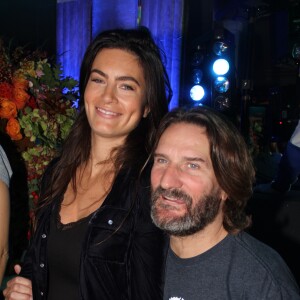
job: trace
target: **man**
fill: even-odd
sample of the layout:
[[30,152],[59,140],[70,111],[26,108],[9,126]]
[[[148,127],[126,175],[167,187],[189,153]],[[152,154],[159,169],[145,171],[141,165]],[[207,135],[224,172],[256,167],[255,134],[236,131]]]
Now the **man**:
[[299,288],[286,264],[276,252],[243,231],[251,223],[249,218],[243,211],[252,192],[252,186],[255,176],[253,165],[243,138],[235,127],[221,115],[208,108],[199,107],[186,111],[178,109],[167,114],[160,126],[154,150],[154,162],[151,175],[152,191],[152,218],[155,224],[170,235],[170,245],[167,257],[166,274],[164,296],[164,300],[225,299],[300,299]]

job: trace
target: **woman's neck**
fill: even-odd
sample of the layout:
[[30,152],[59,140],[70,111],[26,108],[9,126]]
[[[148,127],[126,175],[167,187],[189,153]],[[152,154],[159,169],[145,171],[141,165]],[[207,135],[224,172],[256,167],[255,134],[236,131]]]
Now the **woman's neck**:
[[95,135],[92,134],[91,141],[91,151],[90,156],[91,162],[93,166],[99,164],[99,162],[105,162],[112,161],[113,150],[116,149],[124,144],[124,138],[106,138]]

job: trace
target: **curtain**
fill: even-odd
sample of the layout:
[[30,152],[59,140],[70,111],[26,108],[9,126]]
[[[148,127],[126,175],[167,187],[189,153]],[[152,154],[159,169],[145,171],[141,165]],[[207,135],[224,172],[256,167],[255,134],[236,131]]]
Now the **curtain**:
[[92,36],[95,37],[100,31],[116,28],[131,28],[135,27],[137,23],[138,11],[138,0],[92,0],[93,4],[92,11]]
[[183,18],[183,8],[184,0],[141,0],[141,25],[148,27],[151,31],[157,43],[165,53],[166,57],[166,67],[170,80],[173,91],[173,96],[169,107],[170,109],[179,106],[180,79],[181,59],[182,32]]
[[173,97],[169,106],[170,109],[179,106],[180,75],[181,55],[183,12],[183,0],[111,0],[107,1],[99,0],[57,0],[57,52],[59,60],[63,67],[64,75],[71,76],[78,80],[81,61],[86,48],[92,39],[101,31],[118,27],[126,28],[130,28],[134,27],[138,24],[148,27],[152,33],[156,42],[164,52],[166,57],[165,63],[173,91]]
[[62,66],[64,76],[70,76],[78,80],[79,76],[81,62],[86,48],[91,40],[91,9],[92,5],[91,0],[57,0],[57,28],[56,30],[57,34],[56,38],[57,42],[57,60]]

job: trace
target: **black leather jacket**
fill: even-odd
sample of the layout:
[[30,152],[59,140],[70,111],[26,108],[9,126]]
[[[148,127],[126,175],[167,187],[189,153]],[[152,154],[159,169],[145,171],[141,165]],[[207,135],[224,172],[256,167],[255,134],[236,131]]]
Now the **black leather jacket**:
[[[121,172],[117,177],[111,191],[100,208],[95,212],[89,222],[84,244],[82,248],[80,267],[80,288],[81,298],[86,300],[105,299],[117,300],[124,299],[154,300],[163,299],[163,284],[165,256],[164,249],[165,240],[162,232],[153,225],[150,215],[150,199],[149,174],[138,184],[135,176],[131,170]],[[57,203],[53,203],[40,214],[37,228],[26,256],[21,275],[32,280],[34,299],[47,299],[47,239],[51,213]]]

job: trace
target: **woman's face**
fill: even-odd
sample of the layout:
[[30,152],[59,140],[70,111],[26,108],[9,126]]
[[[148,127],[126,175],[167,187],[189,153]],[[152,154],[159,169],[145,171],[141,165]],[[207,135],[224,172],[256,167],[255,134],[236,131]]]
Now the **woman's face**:
[[84,95],[85,108],[87,116],[92,132],[92,136],[100,136],[106,138],[114,138],[123,140],[139,123],[142,117],[146,117],[149,111],[145,101],[145,82],[143,70],[139,63],[137,56],[123,50],[117,49],[103,49],[97,55],[92,65],[90,76],[87,83]]

